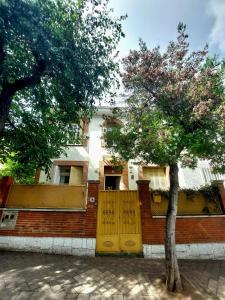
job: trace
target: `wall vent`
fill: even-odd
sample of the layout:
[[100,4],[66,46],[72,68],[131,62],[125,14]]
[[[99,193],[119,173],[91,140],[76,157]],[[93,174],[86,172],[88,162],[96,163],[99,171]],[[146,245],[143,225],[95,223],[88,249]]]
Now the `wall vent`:
[[2,214],[0,222],[0,228],[3,229],[13,229],[15,228],[17,219],[18,211],[3,211]]

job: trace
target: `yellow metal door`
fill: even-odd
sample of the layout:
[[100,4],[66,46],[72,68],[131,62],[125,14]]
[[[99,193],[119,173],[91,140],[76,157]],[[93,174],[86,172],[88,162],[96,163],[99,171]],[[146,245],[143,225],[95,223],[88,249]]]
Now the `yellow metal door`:
[[104,253],[117,253],[119,252],[136,253],[142,252],[141,227],[140,222],[140,206],[137,191],[100,191],[99,194],[98,209],[97,232],[97,240],[96,251]]

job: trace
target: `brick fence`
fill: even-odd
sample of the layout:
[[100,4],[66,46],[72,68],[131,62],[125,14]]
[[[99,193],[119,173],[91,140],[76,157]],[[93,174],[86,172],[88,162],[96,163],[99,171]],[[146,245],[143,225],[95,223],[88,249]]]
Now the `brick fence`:
[[[198,216],[191,216],[189,217],[178,217],[176,223],[176,242],[181,244],[192,243],[206,243],[221,242],[225,242],[225,216],[204,216],[206,217]],[[136,183],[138,183],[139,194],[139,198],[141,202],[141,211],[142,233],[142,239],[144,244],[164,244],[165,219],[164,217],[156,218],[152,217],[151,213],[150,204],[152,195],[149,190],[149,180],[140,180]],[[224,200],[222,197],[222,203],[225,203]],[[222,188],[220,183],[221,190]]]
[[[97,205],[99,186],[100,181],[88,181],[88,196],[86,209],[82,211],[77,211],[73,210],[69,211],[55,210],[22,210],[14,209],[18,211],[15,229],[0,229],[0,248],[4,244],[7,248],[15,247],[13,238],[26,237],[26,242],[33,247],[34,241],[37,245],[42,237],[51,238],[50,243],[47,250],[52,249],[50,252],[77,254],[81,253],[82,249],[91,241],[91,255],[94,255],[95,246],[97,215]],[[215,216],[178,217],[176,224],[176,240],[177,244],[212,244],[219,243],[223,250],[221,255],[225,255],[225,215]],[[144,247],[144,252],[147,257],[146,245],[164,245],[165,217],[152,217],[150,205],[152,195],[149,189],[149,181],[144,180],[137,181],[141,210],[142,239]],[[4,179],[2,184],[6,185],[2,190],[0,201],[4,207],[10,185],[13,181]],[[223,208],[225,208],[225,195],[223,186],[220,182],[219,187],[221,195]],[[68,238],[73,239],[75,244],[80,246],[74,250],[72,242],[70,248],[65,248],[65,244],[71,243]],[[59,246],[55,247],[55,237]],[[36,237],[35,241],[29,240]],[[0,218],[3,211],[3,209],[0,213]]]
[[[82,211],[78,211],[70,210],[72,211],[54,210],[41,210],[43,209],[35,210],[18,210],[17,220],[15,229],[11,229],[7,230],[6,229],[0,230],[0,236],[21,236],[44,237],[85,237],[96,238],[97,205],[99,181],[88,181],[88,197],[87,206],[86,210]],[[93,203],[89,202],[90,197],[93,197],[97,200]],[[9,189],[9,180],[4,180],[7,184],[7,192]],[[5,193],[6,188],[3,189],[4,195],[4,203],[6,197]],[[14,211],[17,211],[16,207]],[[1,211],[0,214],[1,217]]]

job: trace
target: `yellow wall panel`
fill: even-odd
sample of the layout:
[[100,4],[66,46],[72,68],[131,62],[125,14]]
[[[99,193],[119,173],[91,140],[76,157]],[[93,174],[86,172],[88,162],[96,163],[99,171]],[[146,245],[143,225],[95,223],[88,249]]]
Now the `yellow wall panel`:
[[86,208],[86,186],[55,185],[12,185],[9,194],[6,205],[7,208],[66,208],[70,209],[75,208]]
[[[214,214],[218,214],[222,213],[221,208],[219,207],[217,202],[210,201],[209,203],[202,193],[195,194],[193,197],[188,197],[186,193],[181,191],[180,193],[179,191],[178,208],[178,215],[202,215],[206,214],[205,209],[208,208],[209,212],[210,213]],[[152,201],[151,204],[152,215],[165,215],[167,210],[168,203],[168,199],[164,196],[162,194],[161,198],[161,202],[156,202]]]

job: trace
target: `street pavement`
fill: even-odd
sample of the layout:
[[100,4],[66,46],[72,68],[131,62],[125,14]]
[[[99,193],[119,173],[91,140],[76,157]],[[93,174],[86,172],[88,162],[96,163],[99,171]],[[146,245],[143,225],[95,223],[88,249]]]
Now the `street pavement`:
[[13,252],[0,252],[0,300],[32,300],[63,299],[106,299],[115,300],[138,299],[151,299],[149,300],[176,299],[194,300],[203,299],[225,299],[225,260],[179,260],[179,263],[184,285],[184,292],[177,294],[167,292],[165,287],[164,278],[165,267],[163,260],[153,260],[140,258],[116,257],[82,257],[59,255],[53,255],[37,253]]

